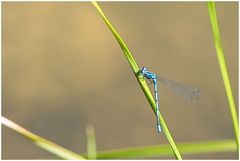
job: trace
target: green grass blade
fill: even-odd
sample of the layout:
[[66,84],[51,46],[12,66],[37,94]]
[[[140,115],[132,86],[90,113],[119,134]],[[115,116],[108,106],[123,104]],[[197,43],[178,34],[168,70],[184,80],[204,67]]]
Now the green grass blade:
[[[120,149],[107,150],[98,152],[97,155],[97,159],[130,159],[160,157],[168,157],[173,155],[173,153],[169,144],[166,144],[162,145],[156,145],[152,146],[136,147]],[[234,139],[230,140],[213,140],[205,141],[191,142],[179,143],[177,144],[178,148],[182,155],[194,155],[214,153],[233,152],[237,152],[237,149],[236,144]],[[50,157],[46,158],[43,159],[58,159],[60,158],[53,157]],[[87,154],[82,154],[82,156],[86,156],[87,158]]]
[[207,2],[208,9],[211,26],[213,34],[214,42],[217,56],[220,69],[221,73],[225,88],[226,94],[228,99],[229,107],[232,119],[232,121],[234,129],[236,144],[239,145],[238,142],[238,123],[237,114],[235,106],[234,99],[232,94],[231,85],[229,79],[226,65],[222,48],[221,43],[220,35],[218,27],[217,19],[214,2]]
[[94,130],[92,126],[87,126],[86,130],[87,140],[87,145],[88,159],[92,159],[95,160],[96,158],[96,143],[95,134]]
[[[101,9],[97,2],[92,2],[95,7],[102,18],[118,42],[121,47],[122,50],[134,73],[136,77],[138,82],[144,93],[154,112],[155,114],[156,108],[155,102],[149,89],[143,77],[139,72],[139,68],[132,55],[129,50],[120,36],[108,20]],[[178,159],[182,159],[182,158],[170,133],[160,112],[159,114],[159,118],[161,126],[171,146],[175,156]]]
[[[120,149],[105,151],[99,152],[97,155],[97,159],[132,159],[137,158],[158,157],[164,157],[171,156],[174,154],[173,153],[170,146],[168,145],[158,145],[154,146],[144,147],[140,147],[125,149]],[[208,153],[225,152],[230,152],[237,151],[236,145],[234,140],[219,140],[215,141],[205,141],[197,142],[181,143],[177,144],[178,148],[182,155],[204,154]]]
[[1,119],[2,124],[29,139],[33,142],[38,146],[47,151],[52,153],[61,158],[66,159],[70,159],[81,160],[86,159],[80,155],[77,154],[56,144],[53,143],[32,133],[23,128],[12,121],[2,116]]

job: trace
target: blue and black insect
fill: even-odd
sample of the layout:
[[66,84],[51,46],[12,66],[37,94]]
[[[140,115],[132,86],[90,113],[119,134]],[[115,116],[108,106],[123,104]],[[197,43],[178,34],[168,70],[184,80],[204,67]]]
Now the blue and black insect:
[[194,103],[196,99],[198,99],[200,95],[200,90],[189,87],[183,84],[172,81],[157,75],[155,73],[148,71],[146,67],[142,67],[141,69],[140,67],[140,72],[143,76],[145,78],[149,80],[154,86],[154,95],[155,99],[156,109],[155,113],[157,122],[157,132],[159,133],[161,132],[161,128],[159,118],[159,107],[158,94],[157,85],[157,81],[161,82],[162,84],[166,86],[174,92],[183,98],[187,101]]

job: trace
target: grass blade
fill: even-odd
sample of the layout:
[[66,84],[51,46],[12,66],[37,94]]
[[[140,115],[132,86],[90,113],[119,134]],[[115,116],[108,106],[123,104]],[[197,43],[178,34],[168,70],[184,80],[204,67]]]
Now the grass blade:
[[[131,159],[138,158],[157,157],[161,156],[164,157],[173,155],[173,153],[170,146],[168,145],[155,145],[157,146],[141,147],[132,148],[124,149],[120,149],[105,151],[99,152],[97,155],[97,159]],[[209,153],[224,152],[228,152],[237,151],[236,145],[234,140],[218,140],[214,141],[205,141],[197,142],[181,143],[177,144],[178,148],[182,155],[203,154]]]
[[[166,145],[156,145],[152,146],[136,147],[120,149],[107,150],[98,152],[97,155],[97,159],[138,159],[143,158],[162,157],[166,157],[174,155],[169,144],[164,144]],[[179,143],[177,144],[178,148],[182,155],[194,155],[205,154],[216,153],[233,152],[237,152],[237,149],[236,144],[234,139],[230,139],[232,140],[211,140],[207,141],[191,142]],[[55,157],[51,157],[49,158],[44,158],[47,159],[60,159]],[[87,157],[87,154],[83,154],[81,155]]]
[[[140,74],[139,69],[139,68],[132,55],[129,50],[120,36],[108,20],[101,9],[97,2],[92,2],[95,7],[102,18],[118,42],[123,52],[133,71],[136,77],[138,82],[144,93],[154,112],[155,114],[156,109],[156,105],[149,88],[148,87],[142,75]],[[159,118],[161,126],[165,134],[168,141],[171,146],[175,156],[178,159],[182,159],[182,158],[171,135],[169,131],[161,114],[160,112],[159,114]]]
[[230,83],[226,65],[224,56],[222,48],[221,43],[220,35],[218,27],[217,19],[214,2],[207,2],[208,9],[211,26],[213,34],[214,42],[217,56],[220,69],[222,77],[224,84],[225,89],[228,100],[230,113],[231,113],[232,121],[234,129],[236,144],[239,145],[238,142],[238,122],[236,110],[234,101],[231,88],[231,84]]
[[90,159],[95,160],[96,158],[96,143],[95,134],[94,130],[92,126],[87,126],[86,130],[87,140],[87,145],[88,159]]
[[47,151],[54,154],[59,157],[64,159],[68,159],[81,160],[86,159],[80,155],[77,154],[56,144],[49,141],[34,134],[30,132],[18,125],[12,121],[2,116],[1,119],[1,123],[7,127],[15,131],[20,134],[29,139],[33,142],[38,146]]

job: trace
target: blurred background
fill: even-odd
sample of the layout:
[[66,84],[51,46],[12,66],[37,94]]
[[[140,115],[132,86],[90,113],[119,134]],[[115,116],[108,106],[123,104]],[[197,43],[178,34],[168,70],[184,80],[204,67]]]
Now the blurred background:
[[[86,140],[85,129],[87,125],[93,125],[96,133],[97,150],[103,150],[141,146],[148,146],[168,143],[163,133],[157,136],[155,118],[152,110],[138,84],[117,42],[93,6],[90,2],[60,2],[2,2],[2,115],[14,121],[32,132],[78,153],[86,153]],[[160,97],[160,110],[176,142],[183,142],[228,139],[234,139],[234,134],[227,99],[215,52],[206,3],[202,2],[116,2],[112,3],[101,2],[99,3],[106,15],[122,37],[132,53],[139,66],[147,66],[149,70],[169,79],[186,84],[201,90],[201,97],[194,105],[185,102],[163,86],[159,85]],[[238,107],[238,2],[222,2],[216,4],[216,8],[224,52],[235,101],[236,107]],[[2,131],[2,159],[39,159],[51,157],[51,154],[41,149],[15,132],[3,126]],[[186,159],[237,159],[237,153],[222,153],[195,155],[182,155]]]

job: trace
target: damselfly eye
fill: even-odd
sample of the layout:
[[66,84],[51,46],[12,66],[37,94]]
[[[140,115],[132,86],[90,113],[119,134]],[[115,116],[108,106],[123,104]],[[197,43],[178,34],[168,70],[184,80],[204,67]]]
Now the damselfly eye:
[[143,75],[146,71],[147,70],[146,67],[144,67],[140,68],[141,75],[142,73]]

